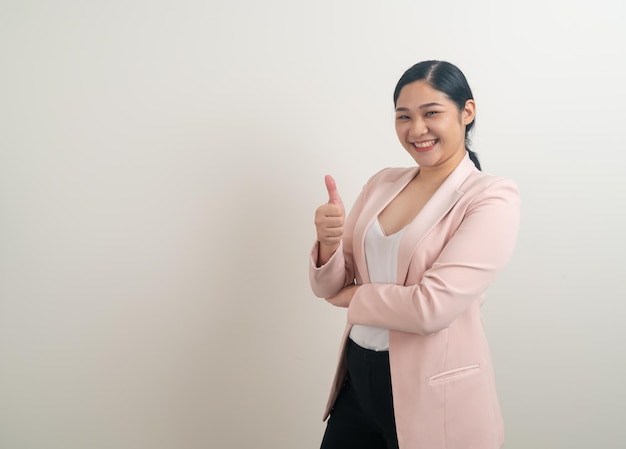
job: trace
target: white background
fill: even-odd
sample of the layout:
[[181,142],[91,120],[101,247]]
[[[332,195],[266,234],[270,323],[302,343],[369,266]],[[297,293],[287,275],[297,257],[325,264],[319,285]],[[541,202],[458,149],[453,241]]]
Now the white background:
[[484,312],[507,430],[507,449],[618,447],[625,440],[624,265],[624,129],[626,125],[626,12],[622,0],[497,2],[493,1],[217,1],[114,0],[105,2],[1,0],[0,11],[0,447],[8,449],[84,449],[317,448],[323,431],[322,416],[346,313],[313,297],[308,287],[307,262],[314,235],[313,210],[326,200],[323,175],[333,173],[346,204],[351,205],[367,178],[382,167],[412,165],[394,135],[392,91],[403,70],[423,59],[446,59],[460,66],[470,81],[478,106],[474,146],[487,172],[515,179],[522,193],[522,225],[515,256],[489,292]]

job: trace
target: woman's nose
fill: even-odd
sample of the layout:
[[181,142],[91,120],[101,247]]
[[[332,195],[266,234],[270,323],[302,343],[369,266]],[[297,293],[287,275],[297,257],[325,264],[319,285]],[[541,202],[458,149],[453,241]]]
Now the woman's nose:
[[428,129],[423,119],[417,118],[418,119],[414,119],[411,125],[410,134],[411,136],[418,137],[423,135],[427,133]]

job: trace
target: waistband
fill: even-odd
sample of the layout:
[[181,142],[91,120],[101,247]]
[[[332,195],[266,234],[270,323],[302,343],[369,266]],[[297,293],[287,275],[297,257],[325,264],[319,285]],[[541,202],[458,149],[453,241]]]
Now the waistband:
[[362,347],[349,338],[348,349],[348,356],[356,358],[358,360],[371,363],[389,363],[389,351],[377,351],[365,348]]

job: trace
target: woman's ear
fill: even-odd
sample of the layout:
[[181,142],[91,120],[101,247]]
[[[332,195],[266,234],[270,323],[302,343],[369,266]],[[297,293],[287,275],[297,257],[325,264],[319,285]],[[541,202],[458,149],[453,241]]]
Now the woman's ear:
[[475,117],[476,109],[476,104],[474,100],[470,99],[466,101],[465,106],[462,112],[462,120],[464,125],[468,125],[468,124],[472,123]]

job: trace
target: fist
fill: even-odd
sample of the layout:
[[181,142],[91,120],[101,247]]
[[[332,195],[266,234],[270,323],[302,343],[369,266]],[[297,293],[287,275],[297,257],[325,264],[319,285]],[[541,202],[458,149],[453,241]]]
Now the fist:
[[315,223],[318,240],[320,244],[320,249],[332,254],[338,247],[343,235],[343,231],[345,215],[344,205],[339,195],[334,179],[330,175],[326,175],[325,182],[329,200],[327,203],[317,208],[315,215]]

